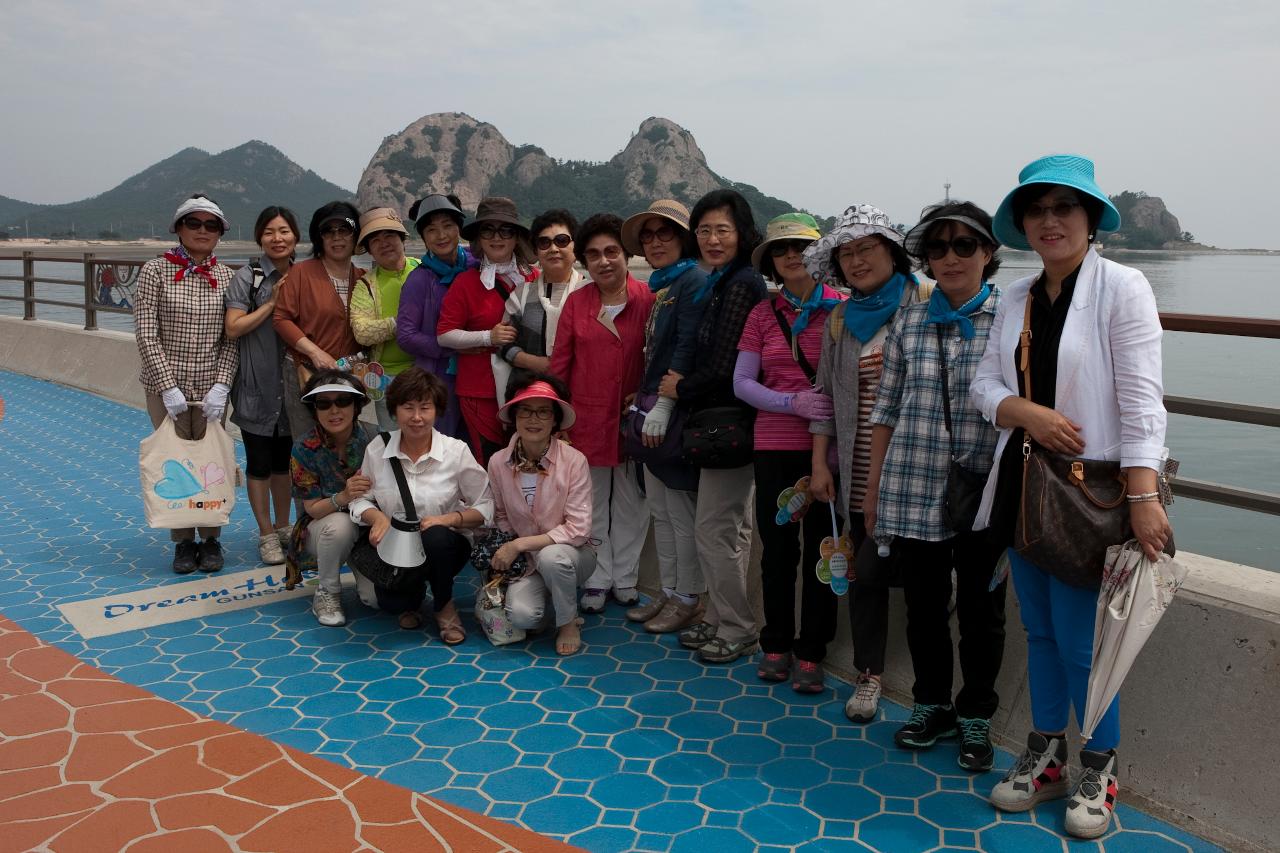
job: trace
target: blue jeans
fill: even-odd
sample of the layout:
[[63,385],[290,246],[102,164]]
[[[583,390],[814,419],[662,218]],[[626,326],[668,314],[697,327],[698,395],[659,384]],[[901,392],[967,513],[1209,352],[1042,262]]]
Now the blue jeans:
[[[1067,585],[1019,556],[1011,549],[1009,553],[1011,572],[1028,643],[1028,670],[1034,728],[1043,733],[1065,732],[1072,703],[1079,721],[1083,716],[1088,689],[1098,592]],[[1120,739],[1118,696],[1103,716],[1086,748],[1095,751],[1104,751],[1116,748]]]

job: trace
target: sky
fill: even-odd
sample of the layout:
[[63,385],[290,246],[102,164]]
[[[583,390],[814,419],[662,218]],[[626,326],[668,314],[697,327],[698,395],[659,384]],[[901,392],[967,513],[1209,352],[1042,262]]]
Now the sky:
[[429,113],[459,110],[496,126],[512,144],[537,144],[558,159],[606,160],[622,149],[644,118],[666,116],[692,132],[714,171],[825,216],[868,201],[908,225],[951,184],[951,197],[969,198],[993,212],[1024,164],[1046,153],[1081,153],[1093,159],[1104,191],[1140,190],[1159,197],[1199,241],[1228,248],[1278,248],[1280,7],[1274,0],[1134,2],[855,2],[808,4],[738,0],[625,3],[596,0],[362,4],[331,2],[105,3],[9,0],[0,18],[0,195],[48,204],[96,195],[188,145],[217,153],[256,137],[327,179],[352,190],[381,141]]

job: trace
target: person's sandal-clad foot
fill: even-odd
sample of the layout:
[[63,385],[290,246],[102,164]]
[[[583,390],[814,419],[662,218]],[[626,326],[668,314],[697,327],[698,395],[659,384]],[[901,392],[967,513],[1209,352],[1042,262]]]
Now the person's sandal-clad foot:
[[441,640],[447,645],[452,646],[457,645],[465,641],[467,635],[463,626],[460,615],[451,601],[442,610],[436,613],[435,617]]
[[580,618],[576,618],[558,629],[556,639],[556,651],[559,656],[570,656],[576,654],[582,647],[581,633],[580,629],[584,621]]

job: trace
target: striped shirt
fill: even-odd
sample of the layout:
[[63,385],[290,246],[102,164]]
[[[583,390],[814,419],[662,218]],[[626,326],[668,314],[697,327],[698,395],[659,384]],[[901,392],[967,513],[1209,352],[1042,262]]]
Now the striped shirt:
[[882,346],[877,344],[869,348],[859,359],[857,427],[853,450],[853,463],[850,475],[850,512],[860,514],[868,483],[871,453],[871,415],[875,406],[877,390],[881,381],[884,360]]

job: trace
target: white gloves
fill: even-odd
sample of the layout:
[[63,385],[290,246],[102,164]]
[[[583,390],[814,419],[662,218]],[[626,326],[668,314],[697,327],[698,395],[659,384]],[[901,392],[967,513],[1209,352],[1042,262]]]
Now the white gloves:
[[178,387],[173,387],[162,392],[162,398],[163,404],[170,418],[176,421],[177,417],[188,411],[188,407],[185,395]]
[[206,394],[203,400],[203,411],[207,421],[220,421],[225,413],[230,387],[223,383],[215,383]]
[[674,407],[675,400],[665,397],[659,397],[652,409],[645,417],[642,428],[644,434],[661,438],[665,435]]

